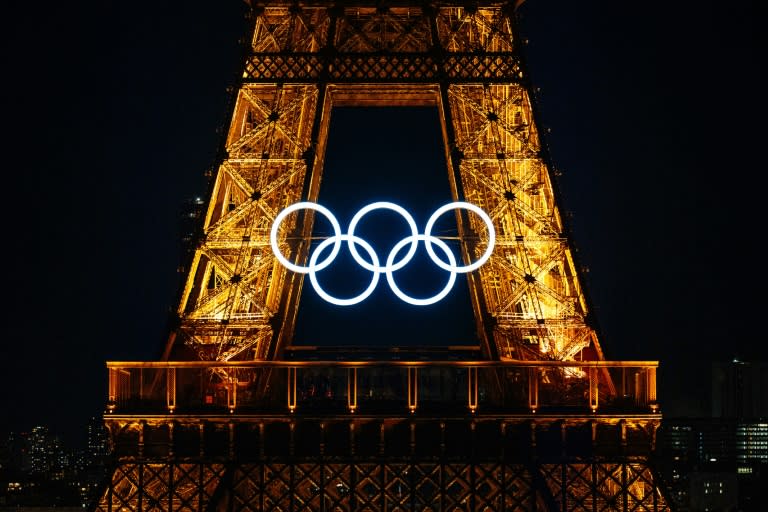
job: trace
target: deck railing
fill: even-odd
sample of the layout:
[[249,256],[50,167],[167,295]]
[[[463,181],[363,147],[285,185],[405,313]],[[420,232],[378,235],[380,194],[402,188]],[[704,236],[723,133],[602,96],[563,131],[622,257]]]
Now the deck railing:
[[656,376],[658,362],[652,361],[372,361],[261,361],[236,362],[199,361],[195,362],[108,362],[109,384],[107,411],[110,415],[143,413],[210,414],[231,413],[244,414],[317,413],[382,414],[397,412],[441,413],[464,410],[470,413],[544,413],[548,411],[560,413],[657,413]]

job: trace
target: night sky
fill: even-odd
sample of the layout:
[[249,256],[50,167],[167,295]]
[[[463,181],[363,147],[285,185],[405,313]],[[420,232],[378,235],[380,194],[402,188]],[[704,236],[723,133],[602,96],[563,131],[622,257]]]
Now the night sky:
[[[5,206],[3,332],[0,342],[0,433],[45,424],[69,436],[79,432],[89,416],[100,414],[106,397],[106,360],[150,360],[158,357],[165,339],[168,316],[177,299],[185,203],[206,193],[205,170],[213,164],[227,113],[228,90],[239,70],[244,7],[239,1],[106,1],[8,3],[3,16],[3,166]],[[758,77],[757,16],[751,2],[692,1],[657,3],[529,0],[522,8],[529,71],[539,90],[540,122],[554,162],[580,263],[590,271],[582,276],[597,316],[607,359],[661,360],[660,395],[664,412],[677,415],[703,413],[700,393],[707,388],[706,362],[718,359],[768,360],[765,331],[766,269],[759,246],[764,238],[764,116],[764,84]]]

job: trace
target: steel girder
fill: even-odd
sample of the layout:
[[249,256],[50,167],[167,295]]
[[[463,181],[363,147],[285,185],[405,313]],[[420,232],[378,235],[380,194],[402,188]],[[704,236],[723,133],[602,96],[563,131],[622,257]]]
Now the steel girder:
[[[332,105],[434,105],[441,114],[449,163],[448,176],[455,198],[475,203],[492,215],[498,243],[490,262],[469,276],[473,306],[487,357],[509,358],[599,359],[603,356],[596,333],[588,324],[588,308],[558,204],[549,166],[534,119],[534,107],[514,31],[513,10],[500,1],[469,9],[449,3],[403,3],[335,7],[331,3],[291,4],[278,2],[254,7],[250,49],[232,111],[223,156],[215,172],[201,236],[194,250],[178,309],[181,326],[170,343],[187,342],[204,360],[273,359],[291,339],[303,277],[283,269],[269,248],[269,227],[279,211],[298,200],[315,200],[321,183],[325,147]],[[284,252],[299,261],[306,259],[312,220],[292,214],[279,235]],[[463,257],[468,261],[483,252],[488,230],[471,214],[458,219]]]

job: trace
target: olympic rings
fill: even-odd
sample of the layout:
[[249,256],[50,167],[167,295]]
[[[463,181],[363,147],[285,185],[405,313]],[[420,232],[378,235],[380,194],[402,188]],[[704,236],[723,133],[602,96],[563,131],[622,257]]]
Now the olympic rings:
[[[405,302],[414,305],[424,306],[433,304],[443,299],[450,291],[456,279],[456,271],[450,271],[450,276],[447,284],[442,291],[432,297],[425,299],[415,299],[402,292],[396,284],[394,280],[393,272],[387,270],[386,274],[388,283],[391,289],[396,296]],[[415,244],[419,240],[423,240],[429,246],[428,235],[416,235],[411,237],[406,237],[395,245],[388,256],[387,267],[391,266],[391,262],[403,246],[408,243],[410,239],[414,239]],[[434,238],[433,242],[437,244],[446,254],[451,264],[455,266],[456,262],[455,258],[447,244],[438,238]],[[432,258],[434,262],[436,258]]]
[[[326,293],[318,283],[316,272],[310,271],[310,280],[315,290],[322,298],[331,303],[342,306],[354,305],[366,299],[374,290],[378,283],[380,276],[380,272],[372,271],[373,277],[370,284],[366,290],[358,296],[348,299],[338,299]],[[379,267],[379,262],[378,257],[373,248],[364,240],[350,234],[345,235],[339,235],[340,239],[349,241],[351,248],[356,244],[360,244],[368,252],[375,267]],[[331,243],[335,243],[334,238],[329,238],[322,242],[314,251],[310,259],[310,268],[314,267],[319,254]]]
[[[318,204],[310,202],[300,202],[292,205],[286,208],[276,217],[271,230],[270,237],[273,252],[279,261],[288,269],[298,273],[311,273],[321,270],[329,265],[337,255],[340,249],[341,237],[341,228],[335,216],[328,210],[324,207]],[[334,230],[334,237],[330,239],[334,241],[334,246],[329,256],[322,262],[316,266],[307,267],[295,265],[282,255],[277,244],[277,231],[283,219],[292,212],[300,209],[311,209],[317,211],[325,216],[330,222]]]
[[[271,229],[270,240],[273,252],[280,263],[294,272],[310,275],[310,281],[317,294],[330,303],[342,306],[353,305],[363,301],[372,294],[378,283],[381,274],[386,274],[388,284],[395,295],[406,303],[422,306],[433,304],[443,299],[451,290],[456,280],[456,274],[470,272],[477,269],[489,259],[495,243],[495,231],[490,217],[480,208],[470,203],[462,202],[452,202],[437,209],[428,220],[424,234],[420,234],[413,218],[405,209],[391,202],[377,202],[367,205],[357,212],[350,223],[347,234],[342,234],[340,226],[336,218],[327,208],[313,202],[299,202],[288,207],[279,213],[275,219]],[[465,209],[477,214],[486,225],[488,232],[488,245],[480,259],[469,265],[457,266],[456,259],[449,247],[444,241],[430,234],[439,217],[453,209]],[[314,210],[326,217],[331,224],[334,234],[319,244],[311,254],[308,266],[295,265],[280,252],[278,241],[278,230],[283,220],[291,213],[304,209]],[[421,299],[412,297],[402,292],[395,282],[394,273],[408,264],[415,254],[420,240],[424,242],[431,260],[437,265],[450,273],[446,286],[434,296]],[[316,273],[330,265],[339,253],[342,241],[347,243],[351,254],[356,263],[373,274],[370,284],[362,293],[352,298],[340,299],[328,294],[319,284]],[[353,233],[363,217],[372,211],[380,209],[392,210],[402,216],[410,228],[411,234],[402,239],[391,250],[382,267],[374,248],[363,239]],[[435,254],[433,244],[437,245],[447,257],[448,264]],[[365,260],[358,252],[356,245],[360,245],[370,257],[370,262]],[[395,261],[402,248],[410,244],[405,255],[400,260]],[[326,258],[319,262],[320,254],[332,245],[330,253]]]

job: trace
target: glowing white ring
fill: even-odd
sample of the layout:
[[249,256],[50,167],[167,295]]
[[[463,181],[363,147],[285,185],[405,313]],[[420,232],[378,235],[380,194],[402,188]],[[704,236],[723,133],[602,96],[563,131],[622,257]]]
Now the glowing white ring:
[[[270,235],[270,242],[274,253],[278,260],[287,268],[298,273],[312,273],[323,269],[330,265],[337,255],[340,250],[341,242],[341,228],[335,216],[326,208],[318,204],[310,202],[298,202],[286,208],[278,214],[273,223]],[[334,246],[329,256],[315,267],[311,263],[309,267],[296,265],[289,261],[280,251],[277,239],[277,233],[280,225],[286,216],[295,211],[302,209],[309,209],[314,210],[324,215],[330,222],[334,231],[334,236],[329,240],[333,240]]]
[[[429,219],[426,225],[424,235],[424,239],[427,250],[433,262],[441,268],[450,272],[467,273],[477,269],[482,265],[490,258],[495,242],[495,232],[491,218],[481,209],[473,204],[465,202],[455,202],[445,205],[437,209]],[[432,240],[436,238],[431,236],[431,231],[438,218],[445,212],[457,208],[461,208],[469,210],[479,215],[488,228],[489,237],[487,249],[480,258],[472,264],[459,267],[455,265],[455,260],[450,264],[444,263],[435,253],[432,247]]]
[[[427,223],[424,234],[419,234],[412,216],[405,210],[396,204],[387,202],[375,202],[363,208],[353,217],[347,234],[341,234],[341,228],[335,216],[326,208],[318,204],[310,202],[299,202],[288,207],[278,214],[271,228],[270,241],[274,255],[285,267],[297,273],[310,274],[310,280],[316,292],[324,299],[333,304],[344,306],[356,304],[369,297],[377,285],[382,273],[387,274],[387,281],[394,294],[405,302],[415,305],[430,305],[442,300],[449,292],[455,282],[457,273],[468,273],[478,268],[490,258],[495,242],[495,231],[490,217],[480,208],[470,203],[462,202],[454,202],[441,207],[433,213]],[[487,226],[489,234],[488,246],[480,259],[470,265],[456,266],[456,259],[446,243],[430,234],[438,218],[446,212],[458,208],[463,208],[478,214]],[[281,253],[278,243],[278,228],[287,215],[300,209],[309,209],[319,212],[327,218],[333,227],[334,235],[323,241],[312,253],[308,266],[295,265]],[[402,292],[395,283],[393,273],[406,265],[413,257],[420,240],[424,241],[431,260],[441,268],[451,273],[448,283],[437,295],[426,299],[416,299]],[[347,242],[350,252],[357,263],[374,274],[368,288],[358,296],[347,299],[338,299],[325,292],[319,284],[316,273],[330,265],[338,254],[343,241]],[[406,221],[411,229],[411,234],[397,243],[389,253],[385,266],[381,266],[374,249],[363,239],[354,235],[355,228],[364,215],[376,209],[390,209],[400,214]],[[432,246],[434,242],[448,255],[448,265],[437,257]],[[361,257],[354,245],[358,244],[362,245],[371,258],[371,264]],[[330,244],[334,244],[331,252],[321,263],[316,262],[320,255]],[[411,246],[405,256],[399,261],[394,261],[401,249],[410,242]]]
[[[457,271],[450,271],[450,276],[447,284],[442,291],[432,297],[425,299],[416,299],[402,292],[396,284],[393,275],[393,271],[386,271],[387,280],[391,289],[396,296],[405,302],[413,305],[422,306],[430,305],[440,301],[449,293],[456,280]],[[428,237],[442,249],[448,257],[449,261],[455,266],[456,260],[453,254],[447,244],[438,238],[419,234],[412,237],[407,237],[398,242],[390,252],[385,267],[390,268],[391,262],[403,246],[409,243],[410,239],[415,238],[414,242],[418,243],[418,240],[424,240],[426,245]]]
[[[380,276],[380,272],[372,271],[373,277],[371,282],[366,290],[358,296],[347,299],[339,299],[332,296],[323,290],[318,281],[316,271],[309,272],[310,280],[317,294],[328,302],[341,306],[347,306],[356,304],[363,301],[372,294],[378,283]],[[365,240],[350,234],[343,234],[339,236],[340,241],[346,240],[349,244],[350,248],[359,243],[368,253],[376,267],[379,268],[379,261],[377,255],[374,250]],[[314,267],[319,254],[331,243],[336,243],[335,237],[326,239],[315,249],[310,259],[310,268]]]
[[354,231],[362,217],[371,211],[381,209],[388,209],[399,213],[407,222],[411,230],[411,237],[407,237],[413,240],[410,248],[402,260],[394,264],[388,261],[385,267],[373,266],[360,257],[353,242],[349,240],[349,248],[352,255],[356,262],[364,268],[372,272],[387,272],[399,270],[407,264],[412,258],[417,250],[418,242],[418,229],[412,216],[403,208],[391,202],[375,202],[364,207],[356,213],[349,225],[348,232],[349,236],[354,236]]

